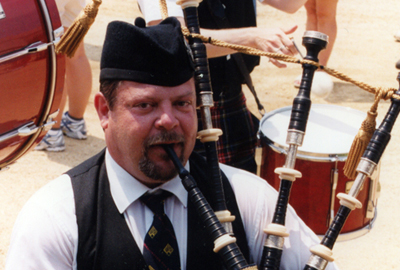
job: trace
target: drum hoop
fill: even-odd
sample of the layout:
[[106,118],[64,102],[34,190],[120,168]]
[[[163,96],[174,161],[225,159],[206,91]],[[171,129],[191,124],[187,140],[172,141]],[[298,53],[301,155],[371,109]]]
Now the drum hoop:
[[[345,162],[347,159],[348,153],[326,154],[328,153],[314,153],[298,150],[296,156],[298,159],[316,162],[335,162],[337,161],[341,162]],[[266,140],[266,143],[271,149],[279,154],[282,154],[287,155],[287,153],[288,147],[283,147],[279,144],[272,141],[264,135],[262,133],[261,135],[263,139],[261,140]]]
[[[306,151],[301,150],[303,149],[297,149],[297,158],[304,160],[319,162],[334,162],[338,161],[343,162],[347,160],[348,152],[344,153],[317,153]],[[261,129],[263,125],[264,121],[265,121],[274,115],[286,111],[291,110],[291,106],[286,106],[281,108],[274,110],[264,115],[263,119],[261,120],[258,135],[261,140],[266,140],[266,144],[273,150],[278,153],[283,154],[287,154],[288,147],[280,144],[271,140],[263,133]],[[325,108],[329,107],[334,108],[343,109],[355,112],[356,113],[362,113],[361,111],[348,107],[341,106],[329,104],[313,104],[310,109],[317,108]]]

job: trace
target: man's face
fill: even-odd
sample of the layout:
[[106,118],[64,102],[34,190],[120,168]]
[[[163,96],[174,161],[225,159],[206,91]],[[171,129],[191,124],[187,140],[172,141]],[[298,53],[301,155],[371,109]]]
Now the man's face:
[[175,151],[182,162],[186,163],[194,147],[197,132],[196,97],[193,78],[184,84],[174,87],[165,87],[126,81],[122,82],[118,88],[116,101],[111,111],[101,92],[95,95],[95,105],[99,115],[101,124],[105,132],[106,143],[111,155],[119,165],[144,184],[150,187],[155,187],[173,178],[178,173],[161,144],[172,144]]

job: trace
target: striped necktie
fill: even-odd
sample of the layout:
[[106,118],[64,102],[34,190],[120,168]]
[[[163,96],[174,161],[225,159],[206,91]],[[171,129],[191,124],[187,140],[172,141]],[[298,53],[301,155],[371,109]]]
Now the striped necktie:
[[153,222],[145,237],[144,242],[143,255],[150,270],[180,270],[180,261],[178,245],[172,224],[168,217],[164,212],[164,200],[168,197],[173,195],[169,192],[164,190],[159,190],[161,191],[150,194],[146,193],[140,199],[154,214]]

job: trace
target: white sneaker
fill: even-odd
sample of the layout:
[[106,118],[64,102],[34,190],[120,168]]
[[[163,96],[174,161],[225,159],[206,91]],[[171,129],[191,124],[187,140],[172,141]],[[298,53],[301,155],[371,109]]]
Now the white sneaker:
[[84,119],[78,120],[73,119],[69,116],[68,112],[65,112],[62,117],[61,123],[61,127],[64,134],[69,137],[71,138],[78,139],[87,139],[87,132],[86,125]]
[[323,71],[316,71],[314,75],[313,81],[311,89],[311,94],[321,98],[325,98],[329,96],[333,89],[334,85],[330,75]]
[[[317,97],[324,98],[326,98],[332,92],[334,85],[330,75],[323,71],[316,71],[314,74],[311,90],[311,94]],[[294,85],[296,88],[300,88],[301,80],[302,74],[295,78]]]
[[65,149],[65,144],[63,134],[61,130],[50,130],[41,141],[35,148],[35,150],[43,150],[55,152],[64,151]]

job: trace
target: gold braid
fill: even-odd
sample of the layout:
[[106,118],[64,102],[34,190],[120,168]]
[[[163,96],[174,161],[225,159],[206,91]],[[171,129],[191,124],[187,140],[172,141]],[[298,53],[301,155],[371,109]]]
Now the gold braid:
[[191,33],[183,26],[182,31],[186,38],[200,38],[204,43],[208,43],[216,46],[228,48],[236,51],[242,53],[259,56],[264,56],[281,61],[292,63],[313,65],[334,77],[343,81],[349,82],[370,93],[375,94],[375,99],[373,104],[368,112],[366,118],[361,125],[361,127],[355,138],[349,151],[349,154],[344,167],[344,174],[350,179],[354,179],[357,175],[356,168],[362,155],[364,152],[375,130],[376,125],[377,109],[379,103],[381,99],[387,100],[392,98],[396,99],[400,99],[400,95],[394,94],[397,90],[394,88],[373,87],[363,82],[358,81],[336,70],[320,65],[316,62],[310,60],[300,59],[290,56],[278,53],[272,53],[266,52],[250,47],[240,45],[230,44],[210,37],[208,38],[198,34]]

